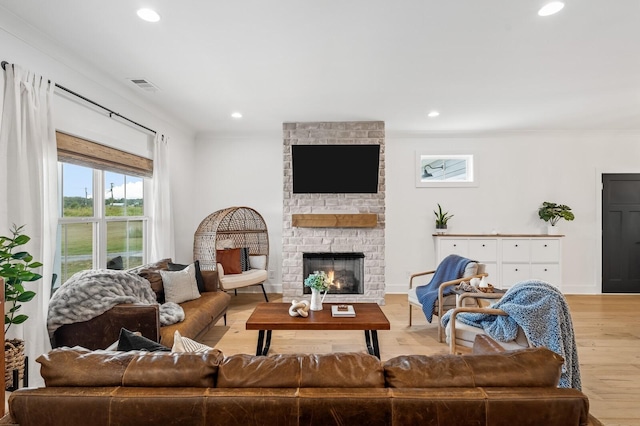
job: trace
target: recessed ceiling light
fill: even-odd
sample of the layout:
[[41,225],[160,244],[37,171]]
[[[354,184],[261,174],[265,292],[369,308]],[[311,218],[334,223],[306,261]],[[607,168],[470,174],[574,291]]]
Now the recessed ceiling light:
[[239,112],[235,112],[231,114],[232,117],[237,119],[242,118],[242,114]]
[[428,113],[428,117],[433,118],[437,117],[441,114],[437,111],[432,111]]
[[157,22],[161,19],[160,18],[159,14],[153,10],[145,8],[137,10],[137,15],[142,19],[149,22]]
[[538,13],[539,16],[547,16],[552,15],[558,12],[563,9],[564,5],[564,3],[559,1],[555,1],[548,3],[541,8]]

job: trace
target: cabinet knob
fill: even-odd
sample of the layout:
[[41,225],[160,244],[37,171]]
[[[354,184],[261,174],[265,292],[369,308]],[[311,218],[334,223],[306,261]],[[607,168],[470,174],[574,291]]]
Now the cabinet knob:
[[518,244],[515,244],[515,247],[518,247]]
[[518,271],[518,268],[515,268],[515,271]]
[[546,268],[543,270],[546,272],[549,270]]
[[544,243],[544,247],[547,247],[549,245],[545,244]]
[[453,247],[457,247],[457,245],[455,244],[453,244]]
[[482,247],[485,247],[485,244],[482,244]]

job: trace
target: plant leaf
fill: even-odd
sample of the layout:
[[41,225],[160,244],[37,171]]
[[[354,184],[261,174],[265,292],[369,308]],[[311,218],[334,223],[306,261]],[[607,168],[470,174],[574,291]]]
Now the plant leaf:
[[28,319],[28,316],[26,315],[18,315],[12,319],[11,322],[13,324],[20,324],[24,322]]

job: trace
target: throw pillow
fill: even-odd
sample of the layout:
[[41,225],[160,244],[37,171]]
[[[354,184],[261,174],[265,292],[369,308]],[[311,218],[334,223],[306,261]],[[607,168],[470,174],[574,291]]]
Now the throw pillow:
[[[196,282],[197,282],[198,290],[201,293],[205,291],[204,280],[200,268],[199,260],[195,260],[193,264],[195,268]],[[168,262],[168,271],[177,271],[184,270],[188,265],[174,263]]]
[[238,274],[242,273],[241,260],[241,250],[238,248],[234,249],[216,250],[216,262],[221,264],[224,269],[225,274]]
[[241,250],[241,268],[242,272],[250,270],[251,268],[249,257],[249,248],[247,247],[242,247]]
[[168,263],[172,261],[169,257],[156,262],[143,265],[128,270],[128,272],[136,274],[148,280],[153,290],[156,294],[157,302],[163,304],[165,300],[163,284],[161,275],[159,273],[160,270],[168,270]]
[[122,256],[117,256],[112,259],[107,261],[107,269],[118,270],[123,270],[124,268],[123,260]]
[[254,269],[266,270],[267,262],[267,256],[265,255],[251,255],[250,258],[250,266],[253,270]]
[[124,328],[121,328],[117,349],[119,351],[125,351],[138,350],[151,352],[162,351],[169,351],[169,348],[142,336],[136,334]]
[[213,349],[213,348],[195,341],[186,337],[181,336],[181,335],[177,329],[174,333],[174,341],[173,346],[171,350],[173,352],[191,352],[196,353],[205,352]]
[[162,278],[166,302],[182,303],[183,302],[196,299],[200,297],[195,274],[195,267],[192,263],[184,269],[179,271],[160,271]]

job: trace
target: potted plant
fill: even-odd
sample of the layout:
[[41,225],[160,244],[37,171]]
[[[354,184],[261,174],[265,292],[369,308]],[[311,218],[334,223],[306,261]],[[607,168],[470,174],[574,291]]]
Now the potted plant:
[[572,221],[575,217],[570,207],[566,205],[553,203],[545,201],[539,209],[538,214],[541,219],[548,223],[547,234],[555,234],[554,229],[555,226],[560,219],[564,219],[568,221]]
[[433,210],[436,217],[435,226],[436,224],[436,233],[445,233],[447,229],[447,224],[450,218],[451,218],[455,215],[449,215],[448,212],[443,212],[440,204],[438,204],[438,211]]
[[[31,238],[22,233],[24,226],[17,227],[14,223],[10,236],[0,236],[0,277],[4,277],[4,287],[6,304],[5,313],[5,334],[13,324],[22,324],[28,319],[27,315],[18,313],[23,303],[31,301],[37,294],[33,291],[25,289],[23,283],[37,281],[43,277],[31,270],[41,267],[42,263],[33,260],[32,255],[25,251],[21,251],[20,247],[29,242]],[[15,368],[20,370],[19,377],[22,378],[24,374],[24,341],[20,339],[5,340],[5,383],[12,385],[12,372]],[[18,383],[14,383],[10,388],[14,388]]]

